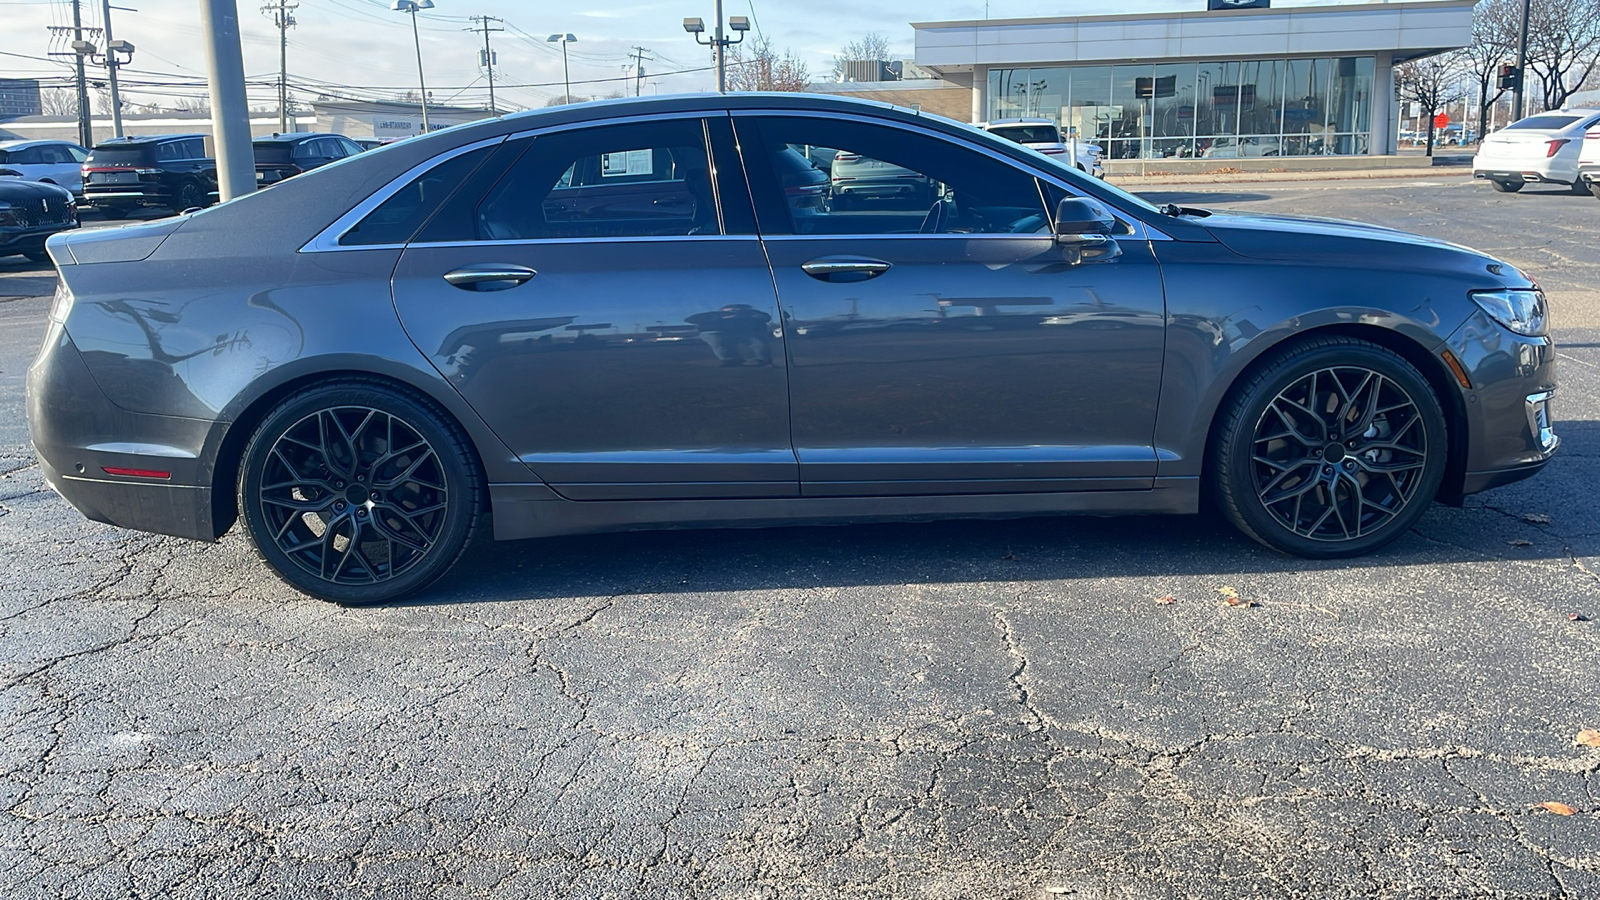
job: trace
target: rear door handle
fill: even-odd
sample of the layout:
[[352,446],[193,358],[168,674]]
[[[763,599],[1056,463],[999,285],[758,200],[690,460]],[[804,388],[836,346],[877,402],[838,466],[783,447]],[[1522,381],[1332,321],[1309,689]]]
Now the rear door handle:
[[525,283],[537,274],[535,270],[523,266],[508,264],[474,264],[455,269],[442,276],[450,285],[464,290],[485,291],[505,290]]
[[802,264],[801,268],[807,274],[820,280],[831,281],[859,281],[878,276],[888,271],[891,267],[891,263],[873,259],[850,257],[827,257]]

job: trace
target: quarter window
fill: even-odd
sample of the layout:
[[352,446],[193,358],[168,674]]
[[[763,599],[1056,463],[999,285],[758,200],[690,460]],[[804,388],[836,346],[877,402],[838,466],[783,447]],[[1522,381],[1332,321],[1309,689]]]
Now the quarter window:
[[432,167],[385,200],[339,239],[340,246],[365,246],[402,244],[408,241],[445,201],[494,152],[492,146],[460,154]]
[[753,175],[765,231],[792,234],[1021,233],[1048,232],[1049,226],[1038,184],[1032,175],[1002,161],[942,139],[897,127],[814,117],[771,117],[738,120],[741,136],[748,145],[747,129],[755,128],[767,167],[755,166]]
[[477,238],[483,240],[709,235],[720,233],[703,125],[698,118],[580,129],[539,136],[484,199],[476,213]]

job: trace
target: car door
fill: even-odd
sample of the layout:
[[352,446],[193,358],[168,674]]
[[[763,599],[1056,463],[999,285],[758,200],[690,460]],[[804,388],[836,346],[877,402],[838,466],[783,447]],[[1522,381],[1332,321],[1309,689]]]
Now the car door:
[[[734,116],[783,313],[790,372],[791,424],[805,496],[1026,492],[1150,488],[1157,467],[1153,439],[1164,339],[1164,297],[1159,267],[1142,232],[1126,224],[1112,246],[1121,252],[1087,260],[1054,239],[1043,191],[1055,190],[998,153],[909,127],[865,119],[753,113]],[[939,198],[929,206],[920,192],[818,208],[795,203],[773,175],[768,156],[807,146],[878,160],[924,177]]]
[[[535,474],[571,500],[797,496],[798,469],[789,439],[787,374],[774,291],[741,173],[711,167],[705,120],[689,116],[623,124],[598,124],[509,141],[488,165],[505,165],[492,187],[464,189],[407,247],[392,278],[396,307],[411,338]],[[734,157],[731,127],[725,114],[711,122],[725,157]]]

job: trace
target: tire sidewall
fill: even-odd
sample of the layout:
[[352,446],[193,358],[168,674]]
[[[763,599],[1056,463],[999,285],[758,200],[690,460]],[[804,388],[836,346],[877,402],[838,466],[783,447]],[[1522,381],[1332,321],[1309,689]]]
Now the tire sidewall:
[[[1299,556],[1314,558],[1337,558],[1362,555],[1389,543],[1405,533],[1431,506],[1442,482],[1448,459],[1448,434],[1442,407],[1427,380],[1407,361],[1387,349],[1353,340],[1309,349],[1292,350],[1267,365],[1267,375],[1248,387],[1240,401],[1243,413],[1232,420],[1234,427],[1220,436],[1218,465],[1227,467],[1227,482],[1234,486],[1235,495],[1225,500],[1228,513],[1249,534],[1268,546]],[[1369,534],[1348,541],[1334,542],[1312,540],[1286,530],[1258,499],[1253,463],[1255,430],[1268,402],[1289,386],[1313,371],[1354,365],[1376,371],[1404,389],[1418,408],[1428,450],[1422,479],[1402,512]]]
[[[310,389],[291,396],[268,414],[256,429],[243,451],[237,488],[239,509],[249,538],[264,561],[287,583],[308,595],[344,605],[363,605],[391,601],[422,589],[442,576],[461,554],[473,533],[482,501],[481,478],[474,463],[462,452],[466,439],[442,414],[402,392],[377,385],[334,384]],[[263,468],[268,454],[283,433],[316,411],[345,406],[371,407],[400,418],[427,440],[438,455],[445,476],[448,505],[438,540],[425,558],[397,578],[369,585],[348,585],[326,581],[304,569],[279,548],[272,539],[259,498]]]

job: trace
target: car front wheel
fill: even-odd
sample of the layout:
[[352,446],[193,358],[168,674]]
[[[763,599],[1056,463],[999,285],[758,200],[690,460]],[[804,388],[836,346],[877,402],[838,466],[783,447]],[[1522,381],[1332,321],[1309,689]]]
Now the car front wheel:
[[1432,503],[1442,480],[1447,457],[1446,423],[1438,400],[1423,376],[1410,363],[1388,349],[1352,338],[1332,337],[1309,341],[1283,352],[1245,378],[1224,405],[1211,453],[1212,486],[1225,514],[1243,533],[1272,548],[1307,558],[1335,558],[1359,555],[1383,546],[1406,532]]
[[260,556],[289,584],[310,595],[342,604],[357,605],[390,601],[428,586],[454,564],[473,537],[483,502],[483,482],[467,439],[453,422],[430,405],[383,383],[353,380],[313,387],[290,397],[267,415],[246,445],[238,483],[238,503],[249,535]]

